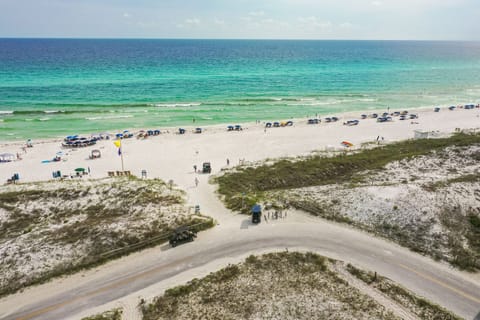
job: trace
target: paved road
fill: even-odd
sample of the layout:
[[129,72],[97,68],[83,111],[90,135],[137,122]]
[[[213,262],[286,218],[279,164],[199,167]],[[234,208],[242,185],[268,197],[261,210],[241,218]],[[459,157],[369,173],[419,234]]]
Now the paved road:
[[208,263],[216,259],[244,254],[253,250],[275,248],[306,248],[334,258],[345,260],[376,271],[390,278],[469,319],[475,318],[480,313],[480,284],[457,272],[423,257],[414,254],[395,245],[338,225],[323,222],[313,223],[291,223],[287,222],[267,223],[257,227],[244,222],[236,229],[224,228],[209,231],[201,235],[198,241],[172,249],[166,249],[161,253],[150,257],[147,261],[143,260],[140,265],[128,264],[114,268],[101,279],[85,279],[81,282],[70,286],[61,292],[51,293],[26,303],[17,310],[1,310],[0,315],[3,319],[62,319],[94,306],[99,306],[186,271]]
[[196,241],[171,249],[166,245],[130,255],[89,271],[62,279],[58,279],[46,284],[0,300],[0,319],[41,319],[50,320],[67,318],[137,292],[152,285],[164,282],[176,275],[185,275],[184,279],[191,279],[190,271],[218,260],[223,261],[260,250],[279,249],[298,249],[315,251],[326,256],[355,264],[363,268],[376,271],[380,274],[386,276],[421,295],[468,319],[480,319],[480,282],[478,277],[467,275],[442,264],[418,255],[392,243],[342,225],[329,222],[298,213],[290,213],[287,218],[276,221],[265,221],[254,227],[245,216],[234,215],[225,208],[215,195],[213,187],[202,180],[199,189],[188,189],[190,203],[201,203],[205,213],[214,217],[221,223],[217,227],[201,233]]

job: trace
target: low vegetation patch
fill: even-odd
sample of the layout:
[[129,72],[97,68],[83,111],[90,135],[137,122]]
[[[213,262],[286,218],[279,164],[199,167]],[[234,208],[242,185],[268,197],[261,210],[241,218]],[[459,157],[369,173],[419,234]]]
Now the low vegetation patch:
[[82,318],[82,320],[122,320],[122,310],[120,309],[115,309],[113,310],[107,311],[103,313],[88,317]]
[[194,225],[197,231],[213,226],[213,221],[200,215],[196,215],[184,205],[184,193],[176,189],[171,189],[161,180],[142,180],[134,178],[110,178],[99,180],[71,181],[60,181],[14,185],[3,187],[0,192],[0,272],[3,276],[0,280],[0,295],[11,293],[29,285],[45,281],[52,277],[76,271],[82,268],[98,264],[118,256],[166,241],[169,234],[174,228],[185,225]]
[[195,279],[184,285],[167,290],[163,296],[154,299],[152,303],[140,304],[144,320],[161,319],[320,319],[340,319],[345,317],[359,319],[398,319],[379,304],[352,287],[329,268],[329,261],[323,257],[310,253],[290,253],[285,252],[268,254],[259,257],[251,255],[243,264],[231,265],[202,279]]
[[224,197],[227,207],[233,210],[246,212],[248,207],[263,197],[264,192],[273,190],[290,189],[349,182],[361,180],[359,174],[365,171],[377,171],[382,169],[389,163],[429,154],[435,151],[441,150],[451,146],[464,147],[480,143],[480,134],[466,134],[460,133],[448,138],[434,139],[408,140],[358,152],[330,157],[315,156],[305,159],[296,161],[282,160],[269,165],[241,168],[234,172],[227,173],[215,179],[219,186],[218,192]]
[[[383,305],[369,296],[369,292],[363,292],[349,284],[340,270],[345,270],[345,264],[339,261],[331,260],[313,253],[282,252],[266,254],[261,256],[250,256],[242,263],[228,266],[201,279],[194,279],[186,284],[165,291],[165,293],[149,302],[142,301],[140,305],[144,320],[177,319],[329,319],[402,319],[394,312],[400,308],[412,310],[423,319],[460,319],[447,311],[416,296],[407,290],[393,294],[396,285],[388,279],[378,277],[379,281],[387,283],[391,286],[384,290],[391,298],[391,302]],[[371,285],[370,274],[350,266],[348,271],[353,270]],[[405,297],[415,297],[414,303],[404,303]],[[399,308],[392,308],[392,304]]]

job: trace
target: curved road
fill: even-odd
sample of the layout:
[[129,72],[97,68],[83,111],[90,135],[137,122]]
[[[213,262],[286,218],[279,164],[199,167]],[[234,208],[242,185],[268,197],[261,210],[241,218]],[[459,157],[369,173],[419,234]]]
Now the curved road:
[[272,249],[300,249],[314,251],[326,256],[352,263],[386,276],[421,295],[468,319],[480,319],[480,282],[476,275],[469,275],[411,252],[394,244],[348,227],[307,216],[297,212],[291,212],[287,218],[274,221],[264,221],[258,226],[251,225],[245,216],[231,215],[215,197],[212,186],[205,183],[194,192],[190,188],[189,193],[191,203],[201,203],[206,213],[212,212],[214,217],[221,222],[219,226],[200,234],[197,241],[171,249],[166,245],[136,253],[91,270],[28,289],[24,292],[0,300],[0,319],[64,319],[121,298],[178,275],[208,264],[214,261],[237,257],[254,251]]

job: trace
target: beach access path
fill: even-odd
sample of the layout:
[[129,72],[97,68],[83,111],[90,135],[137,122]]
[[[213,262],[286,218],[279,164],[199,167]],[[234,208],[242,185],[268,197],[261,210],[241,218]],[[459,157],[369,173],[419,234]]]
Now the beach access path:
[[[257,226],[250,225],[248,217],[234,214],[225,208],[215,193],[215,186],[208,183],[209,175],[194,173],[193,164],[200,168],[203,161],[212,162],[213,173],[218,173],[229,158],[231,165],[237,165],[239,160],[253,161],[288,156],[306,155],[315,150],[322,150],[329,145],[336,147],[345,139],[356,145],[373,140],[379,135],[390,141],[411,138],[415,129],[450,132],[458,128],[480,128],[477,110],[459,110],[451,112],[443,110],[439,113],[419,112],[418,124],[399,120],[389,123],[377,123],[372,119],[363,120],[358,126],[348,127],[338,123],[314,125],[298,124],[292,127],[268,129],[266,133],[261,125],[246,125],[242,132],[228,132],[222,127],[209,127],[204,133],[180,135],[170,133],[144,140],[124,140],[125,168],[139,177],[141,170],[146,169],[149,178],[158,177],[166,181],[173,180],[178,187],[187,191],[189,204],[201,206],[201,212],[218,220],[218,227],[201,233],[195,242],[171,249],[166,245],[148,249],[110,262],[104,265],[28,289],[22,292],[0,299],[0,319],[75,319],[118,306],[136,306],[141,298],[149,299],[162,293],[165,289],[217,270],[229,263],[238,262],[250,254],[278,250],[310,250],[329,257],[352,263],[385,276],[468,319],[474,319],[480,313],[480,277],[475,274],[468,274],[414,253],[397,245],[343,225],[332,223],[297,212],[289,212],[287,218],[262,223]],[[0,179],[18,171],[23,181],[49,180],[52,171],[59,170],[66,173],[78,167],[90,167],[92,178],[106,177],[107,171],[120,170],[120,160],[112,141],[101,141],[96,147],[102,151],[102,159],[88,160],[88,154],[92,148],[71,151],[65,162],[42,164],[42,160],[54,155],[59,149],[59,142],[46,141],[30,149],[21,161],[0,165]],[[10,144],[1,148],[14,150],[20,146]],[[199,186],[195,187],[195,178],[199,179]]]

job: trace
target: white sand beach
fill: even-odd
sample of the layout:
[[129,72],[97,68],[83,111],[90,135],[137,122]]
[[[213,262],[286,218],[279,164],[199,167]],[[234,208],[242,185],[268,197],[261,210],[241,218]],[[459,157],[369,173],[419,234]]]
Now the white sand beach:
[[[129,170],[133,175],[141,176],[141,170],[146,170],[148,178],[158,177],[166,181],[173,180],[178,187],[188,190],[195,187],[195,177],[199,178],[199,183],[207,183],[208,175],[194,174],[193,166],[201,167],[203,162],[211,162],[214,174],[226,166],[228,158],[231,166],[237,165],[242,161],[253,162],[270,158],[289,157],[303,155],[327,148],[343,149],[341,142],[345,140],[353,143],[355,149],[362,143],[375,141],[378,137],[385,142],[414,138],[414,130],[435,131],[442,133],[450,133],[458,129],[480,129],[480,109],[476,108],[472,110],[457,109],[452,112],[443,107],[439,113],[428,110],[409,110],[419,115],[418,119],[401,121],[398,117],[393,117],[393,122],[379,123],[371,118],[363,120],[356,126],[344,126],[343,122],[352,119],[359,119],[360,113],[339,115],[340,121],[333,123],[307,124],[307,119],[295,119],[294,126],[264,129],[264,123],[251,123],[242,125],[243,130],[227,132],[226,125],[205,127],[202,134],[193,134],[194,127],[186,127],[186,134],[182,135],[177,134],[177,128],[164,129],[160,136],[152,136],[144,140],[133,138],[122,140],[122,147],[125,170]],[[112,140],[103,140],[91,147],[72,149],[61,148],[61,140],[34,141],[34,147],[25,149],[26,153],[22,151],[23,144],[11,142],[0,145],[1,153],[20,154],[22,160],[5,163],[0,163],[0,182],[4,183],[15,173],[19,174],[21,182],[42,181],[52,179],[52,172],[60,170],[63,175],[75,175],[74,170],[79,167],[90,168],[90,175],[82,178],[99,178],[107,176],[108,171],[121,170],[121,159]],[[41,163],[45,160],[52,160],[58,151],[63,151],[65,155],[60,162]],[[90,160],[89,155],[93,149],[99,149],[102,155],[100,159]]]

